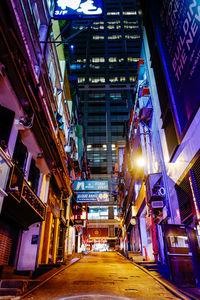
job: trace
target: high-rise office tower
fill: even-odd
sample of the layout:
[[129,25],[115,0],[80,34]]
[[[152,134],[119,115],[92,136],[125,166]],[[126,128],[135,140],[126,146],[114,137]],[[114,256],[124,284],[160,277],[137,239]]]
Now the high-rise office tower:
[[[108,179],[111,190],[111,174],[117,161],[117,149],[119,144],[125,144],[124,125],[129,118],[134,99],[134,89],[140,52],[140,33],[139,16],[136,1],[132,0],[108,0],[104,2],[104,14],[102,18],[93,20],[91,25],[87,20],[72,21],[72,34],[78,30],[82,30],[74,39],[70,49],[70,63],[71,73],[78,78],[78,83],[81,101],[81,108],[86,137],[87,149],[87,157],[89,161],[91,173],[91,179]],[[89,217],[100,219],[114,219],[117,214],[116,203],[110,193],[110,202],[103,205],[99,203],[90,210]],[[114,228],[108,230],[108,236],[114,236]],[[89,24],[88,28],[83,30],[82,29]]]

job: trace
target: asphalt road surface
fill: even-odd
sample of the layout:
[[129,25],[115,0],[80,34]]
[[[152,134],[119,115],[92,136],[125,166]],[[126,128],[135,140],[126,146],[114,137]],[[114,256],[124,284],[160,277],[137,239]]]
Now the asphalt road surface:
[[111,300],[148,299],[179,299],[169,292],[149,275],[130,262],[125,258],[114,252],[107,252],[99,253],[90,253],[68,268],[67,268],[55,276],[23,299],[36,300],[34,299],[43,300],[55,299],[62,300]]

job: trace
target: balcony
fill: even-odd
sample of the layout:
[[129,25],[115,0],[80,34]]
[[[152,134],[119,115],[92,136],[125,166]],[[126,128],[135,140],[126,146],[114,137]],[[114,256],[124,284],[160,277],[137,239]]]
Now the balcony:
[[15,165],[14,165],[10,173],[9,184],[7,190],[8,195],[5,199],[2,210],[3,214],[7,215],[24,228],[28,228],[32,223],[40,222],[45,220],[46,212],[46,206],[35,193],[24,178],[23,172]]
[[[7,196],[6,190],[6,186],[8,178],[9,173],[12,166],[11,158],[5,153],[1,147],[0,148],[0,198],[6,196]],[[0,210],[1,212],[1,208],[0,206]]]

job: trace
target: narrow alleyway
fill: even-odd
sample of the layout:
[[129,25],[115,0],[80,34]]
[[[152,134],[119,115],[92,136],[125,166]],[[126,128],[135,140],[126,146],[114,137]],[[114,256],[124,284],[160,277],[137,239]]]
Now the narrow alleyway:
[[92,253],[84,257],[79,261],[54,277],[43,285],[28,295],[23,298],[24,299],[34,300],[35,299],[46,300],[50,299],[69,300],[73,299],[86,300],[93,299],[97,300],[104,299],[120,300],[137,299],[178,299],[157,282],[151,277],[140,269],[135,266],[125,258],[114,252],[106,252],[102,253]]

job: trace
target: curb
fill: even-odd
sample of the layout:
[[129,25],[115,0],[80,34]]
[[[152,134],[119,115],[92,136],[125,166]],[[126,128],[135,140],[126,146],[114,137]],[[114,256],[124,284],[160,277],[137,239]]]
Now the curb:
[[82,258],[76,258],[76,260],[70,263],[64,267],[60,270],[59,270],[49,277],[48,278],[44,280],[40,283],[34,287],[29,290],[25,293],[22,295],[18,297],[20,298],[14,298],[17,299],[22,299],[31,293],[44,284],[52,278],[58,274],[65,270],[72,265],[79,261]]
[[198,299],[191,296],[186,297],[184,293],[182,291],[178,291],[176,287],[175,286],[171,286],[171,283],[169,284],[165,282],[160,279],[159,279],[150,272],[143,267],[134,262],[131,261],[123,255],[121,253],[117,252],[116,253],[118,254],[129,261],[129,262],[143,271],[153,278],[155,280],[158,282],[173,294],[181,299],[186,300],[194,300]]

